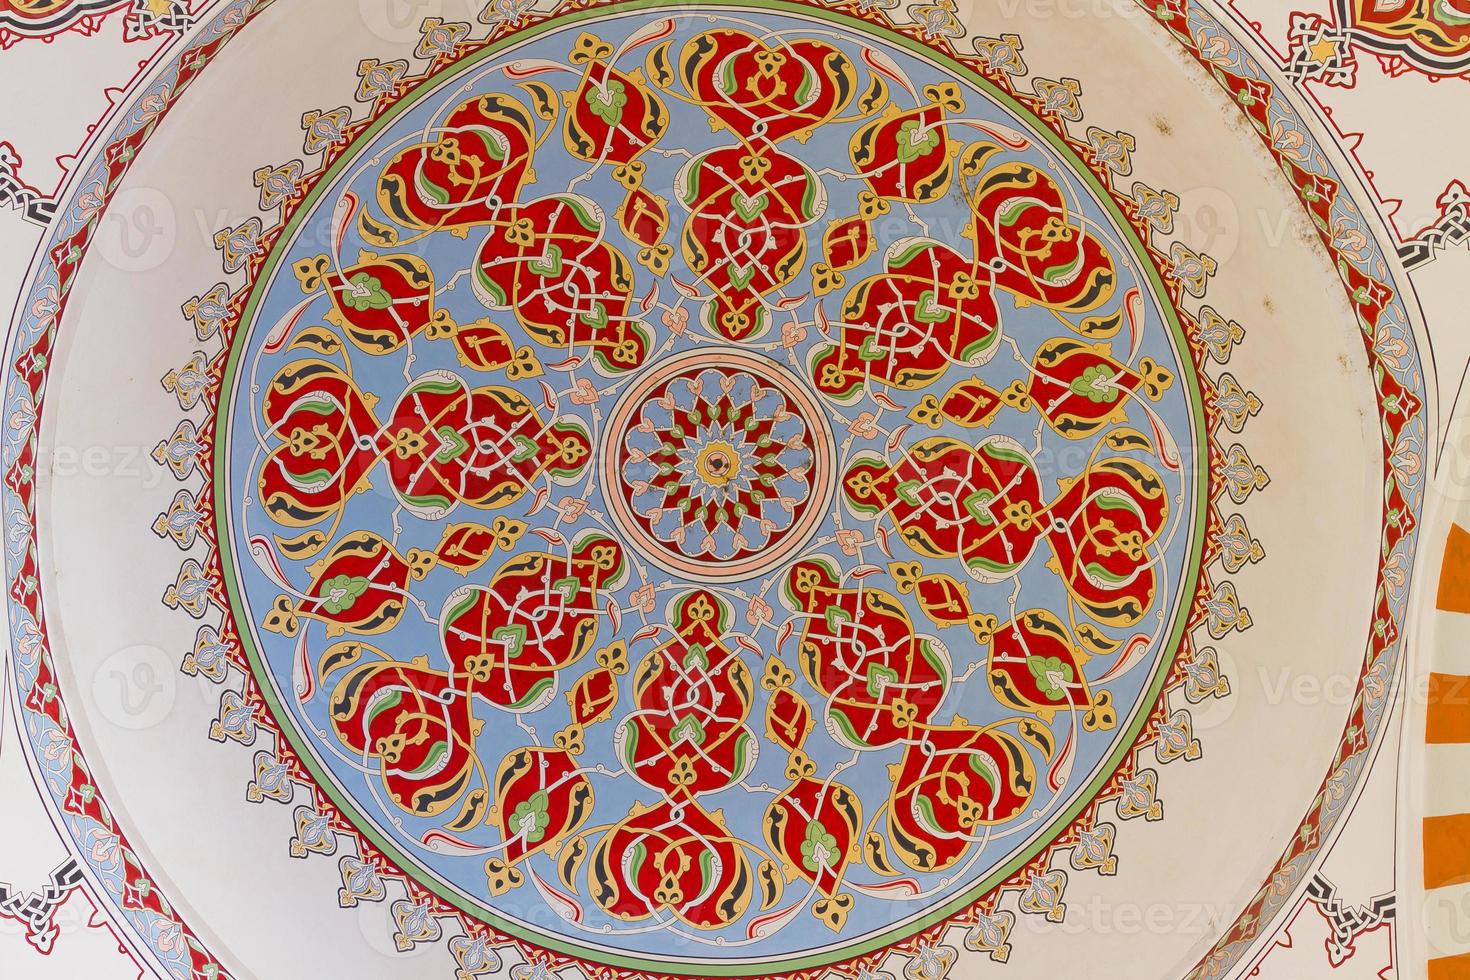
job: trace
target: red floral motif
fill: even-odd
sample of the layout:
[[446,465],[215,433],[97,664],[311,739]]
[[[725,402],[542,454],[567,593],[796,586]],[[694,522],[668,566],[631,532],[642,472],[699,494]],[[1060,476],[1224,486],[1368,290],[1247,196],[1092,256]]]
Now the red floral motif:
[[654,84],[673,92],[676,84],[710,115],[712,128],[727,130],[737,143],[697,155],[679,174],[676,190],[689,215],[681,240],[685,260],[698,279],[703,323],[712,333],[737,341],[759,337],[770,328],[772,307],[768,298],[795,280],[806,261],[806,231],[825,210],[825,188],[814,172],[777,145],[791,137],[804,143],[817,129],[843,112],[858,97],[856,68],[841,51],[824,42],[806,38],[784,39],[776,48],[737,29],[708,30],[685,42],[675,58],[670,41],[657,47],[650,59]]
[[[1002,333],[993,291],[1003,289],[1022,303],[1034,303],[1072,314],[1088,313],[1110,300],[1117,283],[1113,260],[1097,236],[1083,234],[1054,180],[1030,164],[1017,162],[986,166],[1003,144],[981,140],[966,148],[959,167],[972,216],[962,233],[975,247],[971,259],[937,241],[921,238],[895,242],[885,259],[885,273],[864,279],[849,292],[842,305],[837,341],[815,353],[810,368],[818,390],[841,401],[850,400],[878,385],[903,390],[925,387],[956,362],[978,367],[994,356]],[[963,108],[950,86],[925,90],[934,103],[872,124],[853,140],[853,160],[874,190],[858,214],[828,231],[826,261],[813,270],[820,293],[842,285],[841,270],[864,257],[865,227],[894,203],[933,199],[948,189],[955,149],[944,134],[942,110]],[[1067,325],[1091,337],[1107,337],[1119,331],[1120,317],[1103,315]]]
[[[835,569],[819,561],[795,565],[785,583],[786,602],[806,619],[799,646],[803,669],[811,683],[827,698],[827,713],[837,735],[857,748],[901,747],[886,812],[890,833],[884,838],[905,865],[921,872],[948,868],[981,839],[976,829],[1011,819],[1029,803],[1036,789],[1033,749],[1049,762],[1056,748],[1045,728],[1019,718],[978,729],[957,718],[942,724],[936,719],[953,681],[947,648],[914,629],[900,600],[872,586],[842,587]],[[834,852],[830,869],[840,875],[842,864]],[[836,840],[851,847],[851,831]],[[880,870],[887,858],[876,857]]]
[[625,574],[625,557],[621,544],[595,533],[578,542],[567,557],[538,552],[521,553],[501,567],[487,587],[468,586],[456,591],[447,599],[441,617],[442,643],[456,674],[465,677],[466,693],[481,696],[498,707],[523,712],[541,708],[553,695],[560,672],[591,652],[596,637],[602,593],[620,582]]
[[1422,0],[1418,2],[1387,3],[1352,0],[1342,6],[1359,40],[1380,51],[1398,54],[1407,61],[1398,70],[1406,70],[1409,65],[1434,74],[1463,72],[1470,68],[1470,3],[1465,0]]
[[[385,221],[348,197],[339,228],[353,219],[366,240],[401,246],[443,229],[465,238],[473,230],[488,230],[481,244],[472,281],[476,294],[489,309],[512,312],[522,327],[539,343],[570,358],[589,357],[599,370],[613,374],[639,367],[649,353],[649,335],[629,313],[634,278],[626,256],[604,239],[600,206],[576,194],[561,194],[526,202],[518,201],[524,185],[532,179],[531,160],[546,131],[538,125],[556,118],[556,92],[541,82],[526,82],[534,110],[508,95],[487,95],[468,100],[449,114],[438,136],[396,154],[377,181],[376,204]],[[580,147],[594,134],[618,133],[614,157],[623,160],[626,179],[633,184],[634,158],[659,134],[663,109],[627,77],[601,73],[596,84],[584,80],[582,100],[568,119],[568,143]],[[615,86],[622,95],[621,112],[631,91],[644,120],[636,127],[609,127],[597,101]],[[452,336],[462,328],[446,321],[440,333]],[[590,124],[583,108],[602,124]]]
[[843,485],[849,505],[860,514],[888,514],[908,546],[925,557],[961,557],[971,575],[983,581],[999,581],[1025,565],[1047,528],[1040,517],[1046,509],[1035,464],[1020,445],[1006,436],[992,436],[973,446],[951,437],[932,437],[917,442],[892,465],[875,453],[858,457],[844,474]]
[[265,628],[292,637],[300,630],[299,617],[324,622],[328,638],[350,632],[367,636],[392,630],[404,612],[410,579],[422,580],[434,563],[434,555],[413,548],[405,558],[386,540],[372,531],[355,531],[341,537],[323,557],[307,567],[313,578],[303,599],[281,596],[263,622]]
[[649,654],[634,673],[633,700],[636,710],[619,729],[620,751],[629,772],[641,782],[662,792],[668,799],[681,800],[717,791],[740,781],[756,763],[757,743],[746,722],[753,696],[753,683],[740,653],[722,640],[731,623],[732,614],[727,604],[709,591],[697,590],[678,598],[669,611],[668,629],[675,637]]
[[1001,703],[1016,709],[1032,711],[1048,722],[1058,710],[1070,707],[1083,713],[1083,726],[1088,730],[1113,727],[1117,719],[1111,708],[1111,695],[1105,690],[1094,697],[1083,670],[1090,658],[1074,641],[1067,626],[1053,613],[1041,608],[1021,612],[1012,622],[994,630],[988,664],[988,673],[991,689]]
[[1088,313],[1108,301],[1117,285],[1113,260],[1097,235],[1083,234],[1054,179],[1027,162],[1000,164],[985,173],[972,192],[973,232],[976,266],[993,274],[993,285],[1023,300],[1072,313]]
[[663,43],[650,59],[659,85],[668,87],[675,72],[686,91],[725,129],[737,137],[746,136],[773,145],[793,136],[802,143],[827,122],[840,115],[858,93],[855,67],[845,54],[824,41],[798,37],[785,39],[776,47],[738,29],[725,28],[702,33],[683,44],[676,67],[670,65],[672,41]]
[[1133,626],[1152,605],[1156,587],[1154,561],[1149,552],[1165,525],[1170,510],[1163,482],[1149,465],[1130,458],[1112,458],[1091,462],[1080,476],[1061,478],[1062,493],[1049,504],[1043,500],[1034,461],[1024,449],[1006,436],[991,436],[974,447],[950,437],[933,437],[916,443],[894,464],[875,454],[859,456],[845,474],[843,484],[849,505],[860,514],[887,515],[909,547],[924,557],[961,557],[970,575],[981,582],[1004,580],[1026,564],[1043,535],[1053,548],[1052,568],[1088,613],[1107,625]]
[[842,588],[836,570],[824,562],[802,562],[793,567],[785,581],[786,599],[796,612],[807,614],[799,648],[803,671],[818,691],[829,698],[827,712],[844,742],[859,748],[895,745],[909,738],[915,727],[930,721],[942,701],[952,673],[947,651],[941,644],[916,634],[903,604],[882,590]]
[[[343,745],[365,762],[377,761],[388,798],[401,809],[420,816],[436,816],[461,802],[478,761],[472,747],[483,723],[472,719],[471,702],[456,691],[453,677],[448,673],[385,660],[377,660],[357,665],[342,677],[332,692],[332,725]],[[337,657],[360,657],[367,648],[361,644],[344,644]]]
[[[537,131],[538,116],[516,98],[494,92],[465,101],[445,116],[443,136],[402,150],[384,167],[377,183],[377,206],[392,223],[383,223],[366,211],[358,217],[366,230],[392,244],[403,245],[432,231],[447,230],[461,236],[484,223],[500,221],[516,202],[530,172]],[[414,231],[406,238],[394,225]]]
[[605,240],[600,207],[588,199],[564,193],[528,203],[494,222],[477,255],[473,281],[476,294],[491,310],[512,311],[528,333],[544,346],[576,358],[586,351],[599,368],[610,374],[637,368],[646,359],[652,343],[644,325],[628,316],[634,283],[631,267],[620,251]]
[[744,844],[731,835],[721,814],[708,812],[696,802],[662,800],[648,807],[641,806],[600,839],[591,857],[589,874],[599,885],[591,896],[607,913],[627,921],[641,921],[666,911],[696,929],[711,930],[724,927],[742,917],[752,898],[754,877]]
[[956,362],[978,367],[994,355],[1000,336],[999,313],[988,284],[976,274],[976,264],[942,243],[919,239],[897,242],[885,258],[885,272],[860,281],[843,302],[837,342],[815,352],[810,371],[818,390],[838,400],[852,400],[874,384],[902,390],[920,389],[945,373]]
[[857,795],[844,784],[805,773],[771,803],[766,816],[766,834],[774,852],[782,856],[786,878],[808,881],[824,896],[813,904],[813,915],[834,931],[841,930],[853,905],[853,895],[840,891],[849,865],[861,860],[859,846],[863,829],[861,803]]
[[262,465],[258,485],[267,510],[280,523],[303,528],[337,515],[353,495],[367,489],[370,472],[381,463],[398,498],[406,507],[429,519],[445,516],[458,502],[486,510],[507,506],[544,481],[569,481],[586,469],[591,457],[590,437],[580,425],[563,419],[547,426],[526,395],[507,387],[470,388],[462,378],[449,372],[431,372],[415,380],[400,397],[386,425],[374,416],[375,397],[362,394],[354,380],[328,361],[294,361],[274,376],[263,399],[262,414],[267,430],[280,440]]
[[702,320],[709,330],[736,342],[760,337],[769,328],[771,317],[765,298],[794,281],[803,268],[806,255],[806,230],[825,209],[825,190],[810,168],[790,156],[759,144],[715,149],[694,158],[679,175],[677,186],[680,201],[689,211],[682,239],[684,256],[692,272],[714,293],[703,306]]
[[1058,434],[1071,439],[1087,438],[1110,426],[1126,423],[1130,401],[1141,397],[1156,402],[1173,382],[1173,376],[1149,358],[1142,358],[1136,371],[1121,364],[1113,358],[1109,345],[1088,343],[1069,338],[1055,338],[1041,345],[1033,359],[1031,377],[1022,394],[1018,391],[1009,393],[1012,404],[1023,411],[1035,404],[1046,423]]

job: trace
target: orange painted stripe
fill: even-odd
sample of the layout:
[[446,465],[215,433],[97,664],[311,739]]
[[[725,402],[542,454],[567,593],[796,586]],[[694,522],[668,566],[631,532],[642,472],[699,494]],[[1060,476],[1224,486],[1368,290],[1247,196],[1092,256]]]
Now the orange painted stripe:
[[1431,959],[1428,965],[1428,980],[1470,980],[1470,953],[1455,956]]
[[1470,882],[1470,813],[1441,816],[1427,817],[1423,819],[1424,865],[1424,888],[1429,889]]
[[1439,610],[1463,613],[1470,613],[1470,532],[1456,524],[1451,527],[1447,541],[1442,562],[1436,605]]
[[1427,698],[1426,742],[1430,744],[1461,744],[1470,743],[1470,676],[1430,673]]

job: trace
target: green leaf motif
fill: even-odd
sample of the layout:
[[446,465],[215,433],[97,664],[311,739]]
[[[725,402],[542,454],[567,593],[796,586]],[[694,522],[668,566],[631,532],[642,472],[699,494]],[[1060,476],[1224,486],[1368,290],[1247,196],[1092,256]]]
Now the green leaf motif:
[[837,856],[837,842],[835,836],[831,834],[818,822],[812,821],[807,825],[806,836],[800,848],[804,866],[813,873],[819,873],[823,867],[832,868]]
[[694,643],[689,646],[684,659],[684,667],[691,672],[708,670],[709,664],[707,649],[704,644]]
[[737,193],[733,196],[732,203],[735,211],[747,222],[753,222],[766,210],[769,204],[769,197],[766,192],[753,196],[742,193]]
[[518,434],[512,439],[516,449],[511,456],[511,461],[518,464],[528,462],[536,457],[540,447],[534,438],[525,434]]
[[436,770],[444,758],[449,754],[450,750],[448,743],[443,740],[436,740],[425,755],[424,761],[412,770],[412,775],[423,775]]
[[670,731],[669,740],[671,746],[675,746],[686,740],[696,746],[701,745],[705,742],[706,736],[705,730],[694,715],[687,715]]
[[584,98],[591,111],[610,126],[616,125],[621,118],[627,102],[627,95],[623,83],[615,79],[609,79],[600,87],[593,85],[588,87]]
[[447,425],[439,428],[437,432],[440,438],[440,446],[434,457],[437,462],[448,463],[462,455],[469,449],[469,443],[461,434],[452,427]]
[[938,129],[924,129],[919,119],[905,120],[900,126],[896,138],[896,155],[900,163],[908,164],[933,151],[940,144],[940,135]]
[[370,309],[381,310],[389,308],[392,304],[392,297],[382,285],[380,280],[366,272],[359,272],[348,281],[349,289],[341,294],[342,301],[353,309],[360,312]]
[[511,831],[521,833],[527,843],[534,844],[542,840],[550,823],[549,808],[549,797],[546,791],[538,790],[525,801],[518,805],[513,812],[510,824]]
[[932,324],[944,321],[950,312],[939,304],[936,290],[926,290],[920,294],[914,308],[914,317],[917,322],[928,324]]
[[527,627],[522,624],[508,624],[496,628],[492,633],[492,639],[496,642],[503,644],[506,650],[506,656],[510,659],[516,659],[524,652],[527,633]]
[[852,622],[851,614],[838,605],[834,604],[828,606],[825,612],[825,619],[827,631],[833,635],[838,635],[841,625]]
[[337,575],[322,582],[320,595],[323,609],[330,614],[337,615],[351,607],[357,599],[367,591],[370,583],[366,577],[360,576]]
[[562,250],[557,245],[548,243],[544,255],[527,261],[527,268],[531,273],[546,278],[556,278],[561,274],[563,267],[563,259]]
[[983,489],[978,490],[964,498],[963,504],[967,512],[981,525],[990,525],[996,522],[988,506],[995,498],[994,492]]
[[731,285],[735,288],[742,290],[749,286],[756,271],[756,267],[753,263],[742,266],[736,266],[732,263],[729,268],[728,274]]
[[608,324],[608,314],[605,307],[600,301],[592,305],[591,309],[580,313],[579,318],[582,322],[596,331],[603,329]]
[[899,675],[896,670],[875,662],[868,667],[866,690],[870,697],[881,698],[885,686],[889,684],[897,684],[899,680]]
[[1086,368],[1079,377],[1073,380],[1069,387],[1072,392],[1087,397],[1092,403],[1115,402],[1119,396],[1119,389],[1113,384],[1114,372],[1105,365],[1100,364]]
[[923,484],[917,480],[907,480],[895,486],[895,494],[906,503],[917,508],[921,503],[919,492]]
[[1072,683],[1075,677],[1073,668],[1058,657],[1031,656],[1027,658],[1027,665],[1043,694],[1051,700],[1056,701],[1064,700],[1065,686]]

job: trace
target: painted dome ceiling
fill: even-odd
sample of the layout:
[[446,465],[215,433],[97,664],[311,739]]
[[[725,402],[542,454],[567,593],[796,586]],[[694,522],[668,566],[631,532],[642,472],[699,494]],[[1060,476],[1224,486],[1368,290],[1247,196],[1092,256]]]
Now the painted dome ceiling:
[[1450,2],[1270,11],[1269,4],[869,2],[317,3],[0,3],[0,71],[106,92],[106,104],[0,110],[0,241],[16,301],[4,364],[3,502],[9,618],[0,778],[16,800],[0,846],[0,961],[17,976],[588,978],[746,977],[947,980],[993,977],[1468,977],[1464,770],[1470,558],[1456,389],[1470,353],[1448,318],[1463,307],[1468,221],[1463,130],[1418,120],[1464,112],[1470,14]]

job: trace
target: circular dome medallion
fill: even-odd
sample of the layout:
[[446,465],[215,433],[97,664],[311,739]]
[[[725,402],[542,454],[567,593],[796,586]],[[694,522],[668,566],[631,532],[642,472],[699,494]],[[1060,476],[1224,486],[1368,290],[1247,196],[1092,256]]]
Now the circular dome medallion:
[[215,441],[220,561],[233,615],[268,712],[330,803],[385,862],[460,911],[537,948],[624,970],[760,976],[870,955],[968,909],[1048,847],[1114,777],[1157,700],[1197,598],[1211,456],[1198,374],[1135,201],[1123,207],[1077,148],[991,77],[880,25],[802,4],[766,3],[756,24],[734,6],[585,10],[491,35],[330,142],[325,167],[284,203],[287,221],[265,239],[222,380]]
[[660,568],[694,581],[738,581],[770,573],[802,549],[827,517],[834,487],[835,446],[825,415],[809,388],[776,361],[736,349],[699,349],[665,359],[641,376],[616,405],[609,419],[600,476],[612,518],[625,540]]

